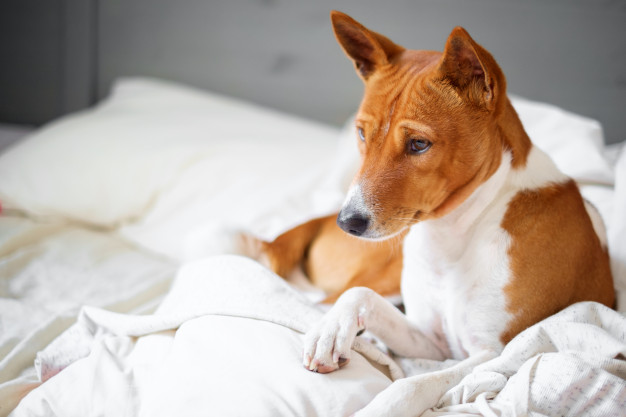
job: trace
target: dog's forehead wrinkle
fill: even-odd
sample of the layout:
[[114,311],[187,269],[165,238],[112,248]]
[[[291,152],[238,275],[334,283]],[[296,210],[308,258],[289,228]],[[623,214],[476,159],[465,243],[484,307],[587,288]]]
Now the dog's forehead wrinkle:
[[[386,119],[384,123],[384,133],[385,137],[397,127],[403,128],[419,126],[418,130],[422,130],[422,133],[427,135],[433,132],[429,125],[429,121],[437,118],[441,115],[432,109],[433,93],[437,93],[435,88],[426,88],[431,84],[429,79],[422,77],[409,77],[402,82],[394,92],[395,95],[389,105],[389,112],[385,113]],[[402,135],[397,138],[402,140]]]
[[[396,136],[393,134],[397,126],[409,117],[413,119],[414,115],[412,111],[407,112],[407,108],[412,109],[412,96],[411,89],[413,88],[414,80],[410,79],[400,85],[391,89],[384,85],[379,88],[373,88],[369,97],[362,109],[365,117],[373,121],[372,134],[372,151],[376,152],[379,158],[383,148],[390,146],[395,149],[392,153],[397,153],[398,147],[390,144]],[[387,109],[382,112],[376,110],[383,106]],[[378,117],[369,116],[378,113]]]
[[391,103],[387,117],[387,119],[384,125],[383,130],[383,136],[387,136],[391,122],[395,110],[396,104],[400,96],[396,96]]

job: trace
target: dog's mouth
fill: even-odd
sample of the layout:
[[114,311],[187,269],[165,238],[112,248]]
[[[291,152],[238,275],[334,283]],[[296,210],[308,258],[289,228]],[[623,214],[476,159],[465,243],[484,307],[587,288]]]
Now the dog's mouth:
[[[402,234],[412,226],[422,221],[427,216],[427,212],[420,210],[416,210],[411,217],[408,216],[395,224],[396,225],[392,229],[376,228],[374,225],[372,228],[371,236],[366,238],[372,240],[384,240],[392,238]],[[388,224],[390,222],[385,222]]]
[[428,217],[428,212],[421,207],[396,206],[385,207],[364,197],[361,186],[357,184],[350,189],[345,202],[337,218],[337,224],[345,232],[356,237],[369,240],[385,240],[401,234],[413,225]]

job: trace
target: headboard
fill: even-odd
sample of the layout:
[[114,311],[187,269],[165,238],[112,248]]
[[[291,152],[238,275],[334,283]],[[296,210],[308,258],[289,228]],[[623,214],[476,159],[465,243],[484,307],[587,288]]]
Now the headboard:
[[341,10],[407,48],[441,50],[450,31],[456,25],[464,26],[477,41],[490,50],[507,75],[510,92],[536,100],[548,102],[601,121],[609,143],[626,139],[625,107],[626,89],[626,2],[615,0],[432,0],[383,2],[376,0],[343,1],[233,0],[216,1],[196,0],[9,0],[0,5],[0,52],[8,64],[0,69],[0,121],[39,124],[65,113],[89,106],[107,94],[113,80],[121,76],[138,75],[158,77],[216,91],[328,123],[340,124],[356,109],[363,87],[333,37],[328,15],[331,9]]

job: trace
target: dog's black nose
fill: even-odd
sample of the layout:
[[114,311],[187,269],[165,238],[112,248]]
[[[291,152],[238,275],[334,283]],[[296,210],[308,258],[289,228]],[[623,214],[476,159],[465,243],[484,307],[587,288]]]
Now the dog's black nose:
[[337,219],[337,223],[341,229],[342,229],[346,232],[356,236],[360,236],[367,230],[370,221],[369,217],[357,212],[349,212],[345,213],[343,209],[339,214]]

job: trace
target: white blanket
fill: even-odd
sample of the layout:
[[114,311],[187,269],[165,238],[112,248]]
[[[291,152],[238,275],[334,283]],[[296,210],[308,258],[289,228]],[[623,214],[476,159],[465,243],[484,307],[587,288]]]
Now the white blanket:
[[[37,356],[37,368],[43,384],[24,398],[12,416],[44,415],[49,416],[199,416],[204,415],[229,416],[319,416],[346,415],[365,405],[373,395],[385,388],[392,381],[357,353],[347,371],[327,376],[311,373],[302,366],[300,334],[322,316],[320,312],[283,280],[247,258],[225,255],[190,264],[182,268],[169,295],[154,314],[140,316],[119,314],[88,307],[83,309],[76,324]],[[358,348],[383,365],[397,370],[397,366],[369,343]]]
[[[626,317],[598,303],[585,302],[574,305],[526,330],[511,341],[500,356],[477,367],[456,386],[450,390],[440,399],[432,399],[433,408],[424,412],[424,417],[444,414],[464,415],[511,416],[542,415],[549,416],[623,416],[626,409]],[[431,374],[426,374],[424,384],[438,381]]]
[[[373,396],[392,381],[366,365],[362,356],[355,354],[349,366],[329,375],[318,375],[305,370],[301,363],[301,335],[322,314],[282,280],[249,259],[231,256],[221,256],[190,264],[182,269],[170,293],[156,313],[144,316],[124,315],[87,307],[81,313],[78,323],[37,356],[37,366],[43,385],[26,396],[12,416],[48,415],[53,416],[161,416],[184,415],[334,416],[347,415],[364,406],[371,399],[362,391],[364,385]],[[577,304],[527,330],[510,342],[499,357],[479,366],[458,385],[442,396],[422,399],[429,409],[417,410],[429,416],[441,413],[522,416],[530,414],[619,416],[626,408],[626,317],[599,304],[587,302]],[[355,347],[399,377],[396,364],[361,338]],[[422,382],[427,385],[445,383],[434,373],[426,373]],[[336,401],[337,387],[341,387],[340,395],[350,400]],[[356,381],[351,391],[345,380]],[[259,374],[268,377],[261,384],[257,379]],[[413,366],[424,366],[425,361],[416,360]],[[273,401],[276,394],[283,400]]]

